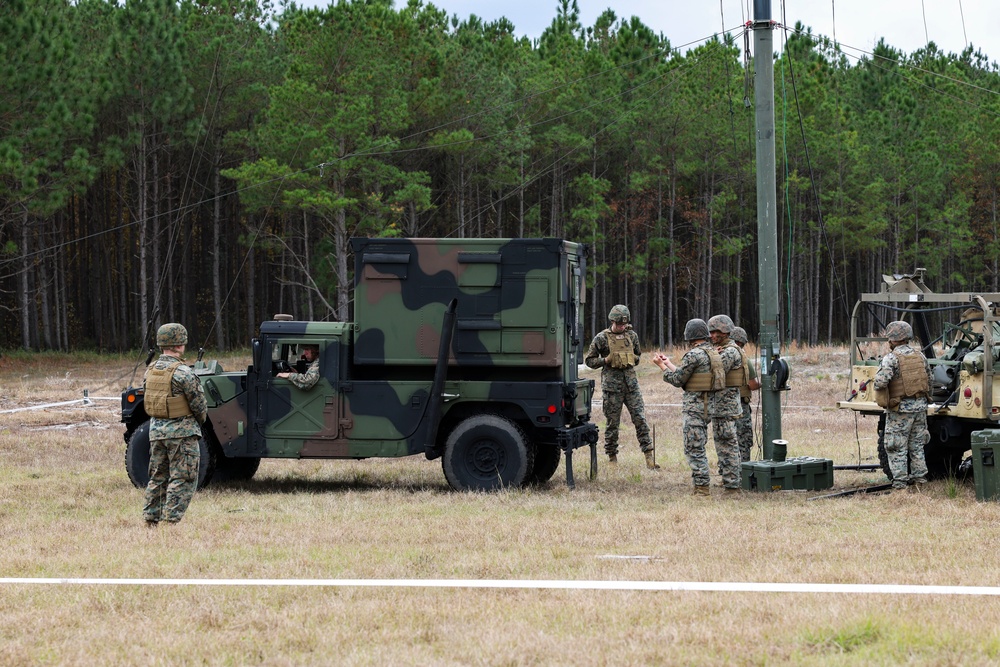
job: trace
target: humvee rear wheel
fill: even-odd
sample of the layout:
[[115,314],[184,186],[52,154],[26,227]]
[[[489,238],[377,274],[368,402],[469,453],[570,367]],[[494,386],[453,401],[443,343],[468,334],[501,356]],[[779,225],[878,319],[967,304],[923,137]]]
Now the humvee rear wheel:
[[484,414],[470,417],[459,423],[448,436],[442,460],[443,471],[449,484],[456,490],[487,491],[522,486],[528,476],[532,463],[533,448],[529,447],[524,431],[513,421],[495,414]]
[[[149,433],[150,421],[146,421],[133,432],[127,444],[125,455],[125,466],[130,480],[136,488],[144,488],[148,485],[149,477],[150,446]],[[201,438],[199,442],[200,450],[198,489],[206,488],[211,481],[214,471],[214,456],[205,439]]]
[[528,476],[526,483],[531,484],[541,484],[549,480],[554,474],[558,468],[561,458],[562,452],[559,446],[548,444],[535,446],[535,451],[534,464],[531,472]]

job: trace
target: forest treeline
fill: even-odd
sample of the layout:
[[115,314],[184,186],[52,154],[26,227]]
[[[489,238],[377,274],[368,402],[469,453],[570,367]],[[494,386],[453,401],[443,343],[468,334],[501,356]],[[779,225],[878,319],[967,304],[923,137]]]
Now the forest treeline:
[[[426,1],[344,0],[319,9],[234,0],[0,0],[0,348],[126,350],[144,346],[159,323],[178,320],[190,327],[192,343],[222,350],[246,345],[262,320],[282,311],[301,319],[350,320],[352,278],[348,239],[353,236],[563,237],[589,244],[587,328],[592,336],[614,303],[628,303],[643,342],[657,346],[678,341],[686,319],[728,312],[753,335],[757,330],[756,186],[752,56],[743,26],[682,53],[671,48],[668,33],[607,11],[591,26],[580,25],[575,0],[553,0],[554,20],[537,41],[520,37],[511,22],[449,16]],[[871,53],[850,52],[800,26],[775,28],[775,97],[782,336],[809,344],[846,339],[850,310],[859,292],[879,290],[881,274],[925,268],[933,290],[999,290],[1000,72],[979,50],[945,54],[932,44],[908,55],[883,42]]]

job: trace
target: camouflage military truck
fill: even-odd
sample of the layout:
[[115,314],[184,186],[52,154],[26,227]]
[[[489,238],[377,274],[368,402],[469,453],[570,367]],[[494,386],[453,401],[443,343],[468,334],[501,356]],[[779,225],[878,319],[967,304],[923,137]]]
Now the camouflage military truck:
[[932,293],[924,283],[924,269],[917,269],[913,274],[884,276],[882,292],[862,294],[854,309],[851,325],[851,379],[845,400],[838,402],[838,407],[878,417],[878,454],[882,469],[892,478],[884,448],[885,410],[876,403],[873,382],[881,357],[889,349],[882,331],[891,320],[910,321],[915,337],[931,365],[932,377],[927,418],[930,440],[924,447],[930,476],[939,477],[957,474],[970,445],[972,431],[997,427],[1000,414],[1000,343],[1000,293]]
[[[544,482],[552,477],[565,453],[568,484],[573,485],[571,452],[584,444],[591,448],[591,473],[596,465],[597,426],[589,422],[594,381],[577,377],[583,354],[582,332],[586,246],[557,239],[351,239],[354,261],[354,322],[304,322],[283,315],[260,325],[260,336],[252,341],[252,365],[241,372],[223,372],[215,362],[195,364],[209,405],[202,447],[201,487],[214,479],[250,479],[263,458],[356,459],[418,455],[441,460],[447,482],[457,490],[488,490]],[[122,393],[127,472],[135,486],[146,486],[149,452],[148,423],[141,386]],[[306,391],[277,375],[304,366],[299,354],[305,345],[319,345],[320,382]]]

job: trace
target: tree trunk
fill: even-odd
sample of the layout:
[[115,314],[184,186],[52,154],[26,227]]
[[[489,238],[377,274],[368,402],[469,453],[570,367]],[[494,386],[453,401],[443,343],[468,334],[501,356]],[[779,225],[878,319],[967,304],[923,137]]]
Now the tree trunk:
[[[258,319],[256,304],[256,270],[255,253],[252,244],[247,251],[246,269],[247,315],[247,334],[244,340],[249,341],[255,336]],[[253,224],[254,216],[249,216],[251,226]],[[250,238],[256,239],[256,234],[250,234]]]
[[20,291],[20,304],[22,332],[22,347],[26,350],[31,350],[31,311],[29,307],[30,282],[29,277],[30,266],[29,261],[30,236],[28,211],[25,209],[22,214],[21,237],[21,254],[20,259],[21,269],[19,273]]
[[139,305],[140,319],[139,326],[140,336],[144,336],[146,331],[153,327],[155,323],[150,321],[148,292],[147,249],[147,231],[148,227],[146,181],[146,154],[148,139],[143,135],[138,153],[135,157],[135,171],[137,175],[138,219],[139,217],[138,233],[139,281]]
[[221,275],[221,189],[220,185],[221,151],[217,149],[215,162],[213,166],[213,206],[212,229],[212,259],[213,302],[215,313],[216,348],[221,352],[226,350],[223,314]]

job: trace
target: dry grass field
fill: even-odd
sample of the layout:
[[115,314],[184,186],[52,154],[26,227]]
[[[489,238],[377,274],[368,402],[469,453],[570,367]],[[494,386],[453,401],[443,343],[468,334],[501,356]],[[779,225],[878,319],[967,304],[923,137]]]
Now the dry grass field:
[[[972,484],[937,480],[923,494],[876,495],[810,500],[816,492],[745,493],[738,498],[692,498],[690,474],[681,454],[679,395],[644,358],[641,377],[662,471],[647,471],[627,417],[618,468],[601,465],[597,481],[587,480],[588,456],[575,457],[576,490],[566,489],[562,467],[545,487],[494,494],[451,493],[438,463],[418,458],[353,462],[265,461],[252,483],[212,486],[196,496],[182,524],[148,531],[141,520],[142,493],[131,486],[124,471],[122,431],[116,401],[14,412],[18,408],[91,396],[115,398],[130,379],[134,358],[5,354],[0,364],[0,578],[343,579],[460,579],[837,583],[996,586],[1000,577],[1000,503],[977,503]],[[989,596],[866,594],[359,587],[38,584],[0,582],[0,664],[9,665],[749,665],[995,665],[1000,659],[1000,598]],[[792,390],[783,396],[782,428],[791,456],[812,455],[848,465],[875,461],[874,423],[834,409],[847,383],[844,349],[789,349]],[[881,472],[836,471],[835,490],[881,482]],[[223,366],[236,369],[244,360],[226,359]]]

